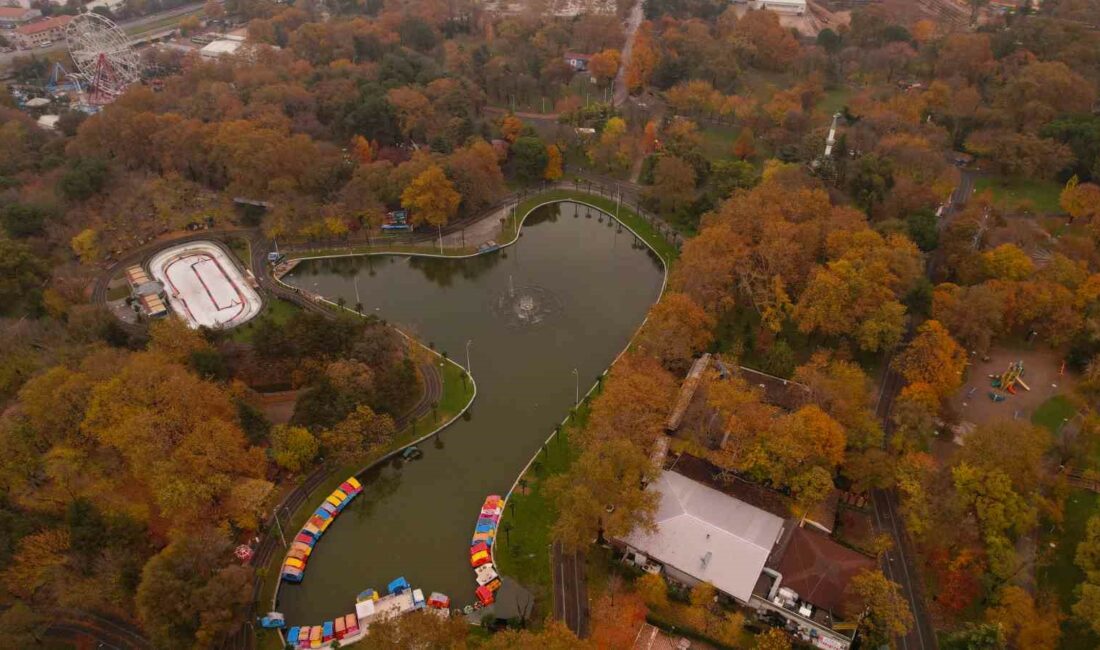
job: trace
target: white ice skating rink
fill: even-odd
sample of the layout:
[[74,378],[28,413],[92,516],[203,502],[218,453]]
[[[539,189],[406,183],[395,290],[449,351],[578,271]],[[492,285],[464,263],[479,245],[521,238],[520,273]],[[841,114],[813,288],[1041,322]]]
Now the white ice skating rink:
[[238,267],[222,248],[211,242],[200,241],[170,247],[155,254],[149,261],[149,269],[155,279],[163,284],[171,309],[194,329],[200,326],[221,329],[228,329],[246,322],[260,311],[262,304],[260,297],[246,281]]

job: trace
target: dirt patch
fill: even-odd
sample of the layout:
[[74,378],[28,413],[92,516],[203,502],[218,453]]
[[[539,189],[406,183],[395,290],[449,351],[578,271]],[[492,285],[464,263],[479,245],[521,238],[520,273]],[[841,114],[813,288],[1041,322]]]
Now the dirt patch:
[[303,390],[292,390],[272,393],[261,393],[258,408],[271,424],[288,424],[293,414],[297,401]]
[[874,528],[871,516],[867,511],[854,509],[843,505],[838,512],[838,527],[835,535],[838,540],[852,548],[869,549],[873,547],[872,541],[874,537]]
[[[1074,385],[1074,378],[1068,369],[1063,373],[1063,356],[1056,351],[1045,348],[1032,349],[996,347],[989,352],[987,360],[974,356],[967,373],[967,382],[951,400],[951,407],[961,423],[969,423],[980,426],[990,422],[1014,419],[1029,421],[1037,408],[1053,396],[1071,392]],[[1001,375],[1009,369],[1010,364],[1018,361],[1023,361],[1024,372],[1021,377],[1031,390],[1017,386],[1015,395],[991,387],[992,380],[988,375]],[[1004,401],[996,402],[990,397],[990,392],[1005,397]]]

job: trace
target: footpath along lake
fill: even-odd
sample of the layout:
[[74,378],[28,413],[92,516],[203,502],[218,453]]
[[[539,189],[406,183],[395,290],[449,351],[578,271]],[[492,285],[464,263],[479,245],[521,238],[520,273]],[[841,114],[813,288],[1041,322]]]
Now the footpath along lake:
[[566,202],[540,207],[528,217],[517,245],[473,258],[450,260],[393,255],[305,260],[283,281],[352,306],[361,301],[364,314],[374,314],[399,326],[465,366],[468,339],[472,374],[479,390],[468,420],[459,419],[434,439],[419,444],[424,457],[410,462],[394,461],[361,477],[364,489],[317,543],[300,585],[282,584],[278,604],[291,625],[316,624],[353,610],[356,595],[368,587],[383,591],[393,578],[404,575],[413,586],[450,595],[453,608],[472,603],[476,585],[468,560],[468,547],[480,506],[486,494],[505,494],[524,465],[574,404],[578,376],[582,396],[625,346],[661,290],[664,269],[657,255],[611,218],[584,206]]

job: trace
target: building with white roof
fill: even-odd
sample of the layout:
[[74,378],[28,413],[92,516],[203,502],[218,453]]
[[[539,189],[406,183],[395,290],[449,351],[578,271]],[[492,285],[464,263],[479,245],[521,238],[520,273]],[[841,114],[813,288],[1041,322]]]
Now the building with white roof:
[[791,13],[799,15],[804,15],[807,9],[807,4],[806,0],[753,0],[751,4],[754,8],[774,11],[784,13]]
[[201,48],[200,55],[205,58],[210,59],[232,56],[238,53],[244,43],[241,39],[220,38],[209,43]]
[[691,585],[708,581],[719,590],[746,604],[750,601],[754,588],[777,541],[784,530],[785,521],[777,516],[674,472],[663,470],[659,479],[646,488],[660,493],[659,507],[655,516],[656,529],[651,533],[640,527],[618,541],[636,553],[641,553],[661,563],[667,575],[677,581]]

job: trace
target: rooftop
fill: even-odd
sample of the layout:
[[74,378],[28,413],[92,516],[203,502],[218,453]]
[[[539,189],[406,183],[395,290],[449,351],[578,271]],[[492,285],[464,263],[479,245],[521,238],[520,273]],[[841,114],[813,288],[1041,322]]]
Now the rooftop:
[[68,15],[60,15],[24,25],[17,28],[16,32],[23,35],[28,35],[42,32],[57,28],[63,28],[71,21],[73,17]]
[[661,494],[655,519],[656,529],[652,534],[638,528],[621,540],[657,560],[699,580],[711,582],[716,588],[745,602],[749,600],[758,577],[784,525],[781,518],[676,473],[665,470],[648,488]]
[[865,570],[873,570],[876,566],[875,560],[841,545],[823,534],[810,529],[799,527],[794,530],[778,563],[777,570],[783,575],[782,586],[792,589],[805,601],[838,615],[843,614],[845,592],[851,579]]

